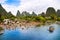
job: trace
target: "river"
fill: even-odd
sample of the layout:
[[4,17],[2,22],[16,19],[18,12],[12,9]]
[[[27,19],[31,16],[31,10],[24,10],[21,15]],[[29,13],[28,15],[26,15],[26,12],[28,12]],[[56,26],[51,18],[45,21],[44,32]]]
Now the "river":
[[[49,25],[45,25],[38,27],[36,27],[25,29],[22,30],[21,28],[17,28],[13,30],[9,30],[5,29],[3,34],[1,35],[0,36],[0,40],[60,40],[60,25],[56,24],[53,24]],[[55,28],[53,32],[51,34],[48,30],[50,26],[53,26]]]

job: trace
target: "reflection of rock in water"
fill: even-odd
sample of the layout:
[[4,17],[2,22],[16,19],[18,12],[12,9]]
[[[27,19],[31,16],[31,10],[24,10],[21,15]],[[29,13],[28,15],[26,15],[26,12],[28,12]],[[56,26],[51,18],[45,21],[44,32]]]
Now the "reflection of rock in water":
[[24,29],[23,27],[22,30]]
[[1,36],[3,33],[0,33]]
[[1,36],[4,32],[4,30],[1,30],[0,33]]
[[20,27],[22,28],[23,31],[25,28],[25,26]]
[[49,32],[53,33],[52,32],[54,31],[54,27],[52,26],[49,27]]

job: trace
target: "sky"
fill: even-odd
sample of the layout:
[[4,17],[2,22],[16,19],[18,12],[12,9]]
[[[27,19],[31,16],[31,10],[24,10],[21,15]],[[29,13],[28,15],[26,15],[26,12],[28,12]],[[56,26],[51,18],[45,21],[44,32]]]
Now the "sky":
[[36,14],[40,14],[42,12],[46,12],[46,11],[48,7],[52,7],[56,9],[54,10],[60,9],[60,0],[0,0],[0,5],[1,3],[3,7],[7,12],[11,11],[12,13],[12,14],[16,15],[18,9],[20,12],[26,11],[31,13],[33,10]]

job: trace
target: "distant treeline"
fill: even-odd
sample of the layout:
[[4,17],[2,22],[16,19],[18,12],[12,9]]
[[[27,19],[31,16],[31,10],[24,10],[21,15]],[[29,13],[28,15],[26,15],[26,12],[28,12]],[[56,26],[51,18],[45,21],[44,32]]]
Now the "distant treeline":
[[30,12],[24,11],[21,13],[20,12],[18,9],[17,13],[15,17],[11,12],[7,12],[2,6],[0,3],[0,22],[1,22],[5,19],[9,19],[14,20],[16,18],[20,20],[33,21],[37,21],[44,22],[48,20],[53,20],[60,21],[60,10],[54,11],[56,10],[52,7],[48,7],[45,14],[44,12],[43,12],[37,15],[35,12],[32,12],[32,14],[28,13]]

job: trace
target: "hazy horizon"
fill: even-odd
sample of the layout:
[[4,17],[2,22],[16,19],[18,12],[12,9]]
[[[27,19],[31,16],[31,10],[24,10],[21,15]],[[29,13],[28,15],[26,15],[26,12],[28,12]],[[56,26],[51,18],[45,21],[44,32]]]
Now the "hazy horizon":
[[25,11],[30,12],[34,11],[36,13],[46,12],[46,10],[48,7],[52,7],[56,9],[54,10],[60,9],[60,4],[59,6],[60,2],[59,3],[60,0],[0,0],[0,4],[2,4],[2,5],[7,12],[11,11],[15,16],[18,9],[20,12]]

